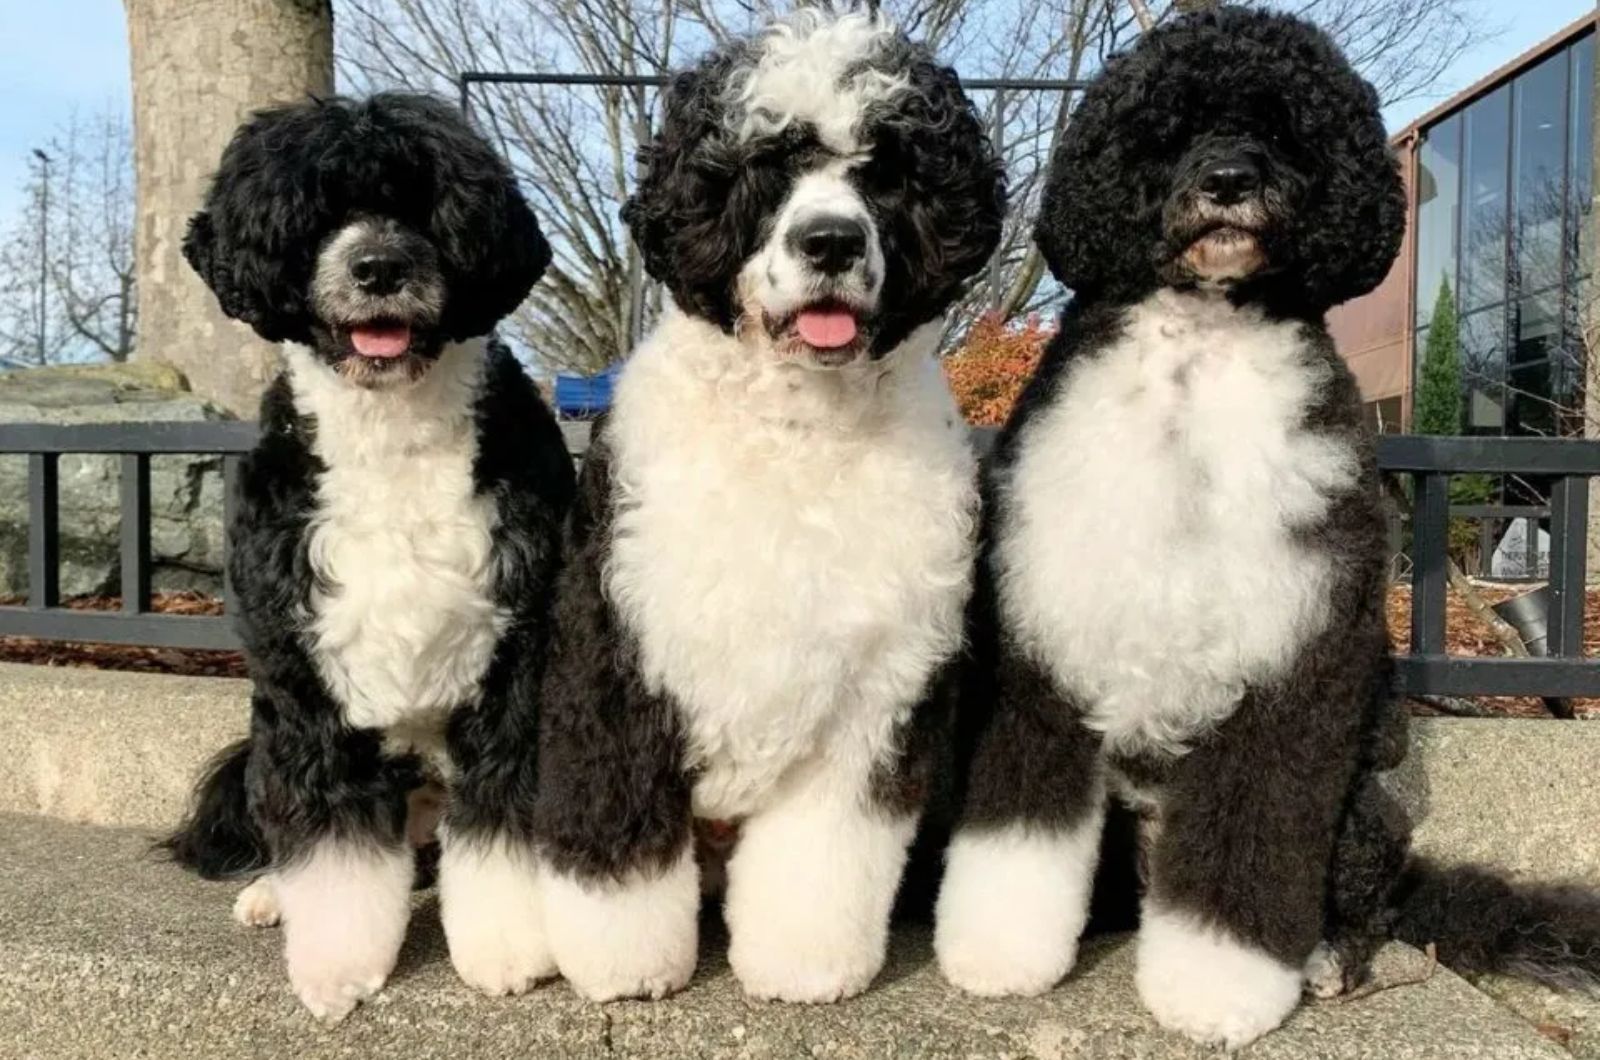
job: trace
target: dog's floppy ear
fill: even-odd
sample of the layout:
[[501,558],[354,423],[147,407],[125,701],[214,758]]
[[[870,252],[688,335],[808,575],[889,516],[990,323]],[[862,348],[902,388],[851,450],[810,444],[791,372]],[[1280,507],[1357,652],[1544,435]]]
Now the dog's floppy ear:
[[256,314],[251,311],[249,300],[234,284],[230,271],[223,260],[211,215],[202,209],[190,218],[182,247],[184,258],[215,296],[224,313],[231,318],[253,325]]
[[1161,197],[1149,192],[1172,180],[1171,162],[1127,144],[1116,132],[1126,120],[1121,111],[1138,105],[1147,96],[1143,82],[1148,74],[1143,56],[1136,52],[1113,57],[1073,111],[1051,159],[1034,232],[1034,240],[1054,277],[1080,296],[1116,295],[1133,296],[1157,284],[1155,262],[1147,255],[1161,240]]
[[733,135],[722,127],[727,79],[740,54],[730,48],[675,76],[665,95],[663,123],[652,140],[638,150],[639,173],[635,191],[620,210],[649,274],[667,287],[680,308],[731,329],[737,314],[730,285],[740,266],[755,250],[763,214],[772,197],[767,181],[788,177],[764,166],[746,165],[743,151]]
[[[1306,212],[1295,238],[1307,295],[1318,308],[1329,308],[1371,291],[1384,280],[1400,250],[1406,222],[1405,193],[1398,162],[1388,144],[1377,92],[1348,66],[1325,70],[1318,80],[1325,85],[1336,120],[1326,126],[1325,188],[1320,202]],[[1342,66],[1342,55],[1334,58]]]
[[459,339],[485,334],[520,305],[551,262],[553,252],[508,168],[478,185],[476,199],[464,204],[457,188],[441,195],[431,220],[434,234],[454,272],[444,325],[452,338]]
[[215,293],[217,285],[213,267],[216,253],[214,228],[209,213],[203,210],[190,216],[182,246],[182,251],[185,259],[206,285]]
[[366,106],[377,124],[396,135],[383,143],[394,159],[393,169],[432,189],[433,199],[425,224],[444,258],[451,288],[442,327],[455,340],[485,334],[520,305],[551,262],[552,251],[508,164],[450,103],[420,95],[386,93],[373,97]]

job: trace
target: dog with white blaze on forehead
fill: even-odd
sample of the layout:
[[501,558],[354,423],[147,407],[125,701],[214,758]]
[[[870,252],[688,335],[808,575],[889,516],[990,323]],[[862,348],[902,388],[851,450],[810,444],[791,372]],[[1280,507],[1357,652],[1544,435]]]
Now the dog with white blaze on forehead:
[[408,922],[416,846],[431,842],[441,783],[449,789],[440,836],[440,901],[452,962],[466,981],[490,993],[516,992],[555,972],[544,937],[531,835],[508,814],[516,787],[532,783],[535,698],[544,652],[561,523],[574,492],[575,474],[557,423],[512,353],[490,336],[543,272],[551,254],[509,168],[450,105],[428,97],[383,93],[366,100],[329,99],[257,112],[234,135],[183,249],[227,313],[284,346],[285,369],[262,398],[259,444],[242,460],[228,556],[233,603],[253,685],[250,738],[225,751],[201,783],[192,817],[164,844],[178,862],[209,878],[256,877],[235,904],[235,917],[253,926],[283,922],[289,981],[315,1016],[336,1021],[380,988],[393,968]]
[[1394,261],[1403,232],[1404,196],[1373,92],[1320,29],[1288,15],[1230,7],[1168,21],[1109,63],[1085,95],[1054,154],[1036,235],[1047,262],[1075,296],[985,470],[986,515],[973,621],[974,679],[962,698],[958,740],[960,812],[938,901],[935,948],[942,972],[959,987],[984,995],[1044,992],[1073,968],[1110,801],[1139,816],[1145,876],[1135,978],[1142,1001],[1161,1024],[1200,1040],[1238,1047],[1276,1028],[1308,987],[1325,995],[1353,986],[1382,938],[1437,944],[1440,960],[1461,970],[1505,970],[1593,986],[1600,968],[1600,900],[1578,891],[1512,885],[1483,870],[1409,861],[1406,816],[1373,778],[1405,754],[1404,717],[1392,693],[1384,610],[1387,548],[1376,470],[1355,384],[1323,324],[1328,308],[1376,287]]
[[596,430],[567,529],[551,659],[542,694],[535,827],[547,865],[546,909],[555,962],[576,989],[592,999],[660,996],[683,986],[695,968],[701,889],[694,828],[737,835],[725,872],[732,969],[752,997],[825,1003],[861,992],[883,963],[889,915],[926,788],[948,664],[961,647],[978,512],[974,457],[935,358],[946,310],[997,245],[1005,200],[1001,169],[955,74],[876,17],[804,12],[718,51],[671,83],[661,131],[643,153],[640,187],[623,211],[651,273],[666,285],[674,303],[625,365],[608,419]]

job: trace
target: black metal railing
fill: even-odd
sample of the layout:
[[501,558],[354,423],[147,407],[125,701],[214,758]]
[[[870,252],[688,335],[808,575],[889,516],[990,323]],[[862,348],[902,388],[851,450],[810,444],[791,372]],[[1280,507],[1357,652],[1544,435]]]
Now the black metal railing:
[[[1600,661],[1582,657],[1588,520],[1588,477],[1600,474],[1600,441],[1503,438],[1444,438],[1392,435],[1378,439],[1378,460],[1381,470],[1413,479],[1411,650],[1397,661],[1407,693],[1444,696],[1600,697]],[[253,422],[205,423],[132,423],[76,426],[0,425],[0,455],[24,455],[28,462],[28,595],[25,605],[0,607],[0,635],[182,648],[236,648],[238,643],[227,616],[180,616],[151,612],[150,458],[160,454],[220,455],[226,484],[225,519],[231,514],[238,458],[254,444],[258,430]],[[1448,656],[1445,637],[1450,475],[1483,473],[1538,475],[1555,480],[1548,512],[1550,530],[1548,656],[1529,659]],[[59,456],[71,453],[116,455],[121,459],[121,611],[88,611],[63,607],[60,591]],[[588,446],[589,423],[564,423],[569,450],[578,458]]]
[[[1378,439],[1378,463],[1385,472],[1410,476],[1413,481],[1411,631],[1410,652],[1397,660],[1406,693],[1443,696],[1525,696],[1560,698],[1600,696],[1600,661],[1582,658],[1588,527],[1588,478],[1600,474],[1600,441],[1535,438],[1449,438],[1391,435]],[[1456,657],[1448,655],[1446,646],[1447,556],[1450,517],[1449,480],[1455,474],[1506,474],[1546,476],[1553,479],[1550,506],[1548,657],[1521,658]]]
[[[221,456],[224,476],[224,526],[231,526],[239,458],[255,444],[259,430],[253,421],[177,423],[143,422],[83,425],[0,424],[0,455],[27,457],[28,544],[26,604],[0,607],[0,635],[170,648],[233,649],[240,647],[231,619],[226,614],[227,588],[223,593],[224,615],[174,615],[152,611],[152,577],[150,461],[156,455]],[[59,459],[66,454],[110,455],[120,458],[120,611],[86,610],[64,606],[60,590],[61,549]],[[588,448],[589,423],[562,423],[569,450],[577,458]],[[226,571],[227,541],[223,534],[223,567]]]
[[[151,611],[150,459],[156,454],[220,455],[224,463],[224,524],[230,520],[238,458],[255,444],[258,429],[254,422],[131,423],[60,426],[28,424],[0,424],[0,454],[25,454],[28,462],[28,589],[26,606],[0,606],[0,635],[168,647],[227,649],[239,646],[230,621],[224,617],[158,614]],[[102,454],[120,457],[120,541],[121,611],[89,611],[62,607],[59,576],[60,560],[59,458],[65,454]]]

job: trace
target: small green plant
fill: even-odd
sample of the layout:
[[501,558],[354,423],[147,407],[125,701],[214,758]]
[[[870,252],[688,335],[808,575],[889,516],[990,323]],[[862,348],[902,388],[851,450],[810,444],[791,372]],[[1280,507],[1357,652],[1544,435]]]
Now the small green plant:
[[1429,329],[1416,395],[1413,430],[1419,435],[1456,435],[1461,433],[1462,423],[1463,393],[1456,305],[1448,279],[1442,279]]
[[[1413,428],[1415,433],[1430,435],[1457,435],[1462,434],[1464,401],[1457,308],[1449,282],[1446,277],[1441,283],[1430,325],[1416,393]],[[1495,497],[1495,481],[1491,475],[1473,474],[1453,476],[1450,483],[1450,500],[1453,505],[1487,504]],[[1449,552],[1464,568],[1471,569],[1471,561],[1481,547],[1476,520],[1452,519],[1449,528]]]

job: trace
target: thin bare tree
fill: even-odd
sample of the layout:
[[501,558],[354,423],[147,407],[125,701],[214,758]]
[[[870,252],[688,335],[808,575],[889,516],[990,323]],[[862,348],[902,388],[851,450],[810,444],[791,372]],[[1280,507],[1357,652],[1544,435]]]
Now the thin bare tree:
[[13,362],[42,363],[64,360],[126,360],[133,349],[137,320],[133,217],[134,207],[131,135],[126,117],[109,111],[86,118],[74,112],[58,134],[38,150],[25,187],[25,209],[0,244],[0,355]]

